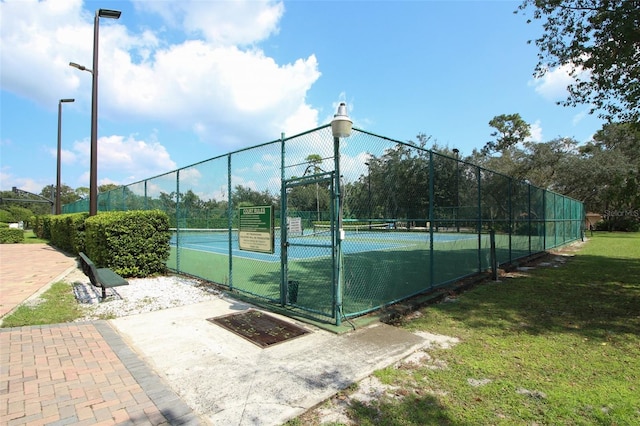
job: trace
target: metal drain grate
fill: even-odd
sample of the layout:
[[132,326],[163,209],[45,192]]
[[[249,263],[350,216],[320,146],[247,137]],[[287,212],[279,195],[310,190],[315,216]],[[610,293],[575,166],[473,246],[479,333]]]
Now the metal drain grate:
[[244,312],[206,319],[211,322],[217,324],[230,331],[238,335],[263,348],[271,346],[303,335],[308,333],[308,331],[294,324],[279,319],[257,310],[250,309]]

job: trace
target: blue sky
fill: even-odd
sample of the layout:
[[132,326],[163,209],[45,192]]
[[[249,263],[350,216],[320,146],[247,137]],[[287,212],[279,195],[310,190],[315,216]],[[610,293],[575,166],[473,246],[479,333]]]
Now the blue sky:
[[545,142],[557,137],[571,137],[586,143],[604,122],[587,113],[589,107],[565,108],[554,104],[566,96],[567,69],[554,69],[543,79],[532,78],[538,48],[526,41],[540,35],[539,23],[526,24],[527,16],[513,14],[519,3],[510,1],[212,1],[204,0],[160,1],[2,0],[0,4],[0,189],[9,190],[13,186],[35,193],[55,182],[58,108],[60,98],[75,98],[75,102],[62,105],[62,182],[72,187],[89,186],[89,150],[91,99],[91,75],[68,66],[69,61],[92,67],[93,18],[97,8],[122,10],[120,20],[100,19],[98,183],[128,184],[232,151],[315,128],[330,121],[340,101],[346,102],[355,127],[402,141],[413,140],[418,133],[430,134],[439,145],[458,148],[464,156],[491,140],[489,122],[495,115],[518,113],[532,126],[532,141]]

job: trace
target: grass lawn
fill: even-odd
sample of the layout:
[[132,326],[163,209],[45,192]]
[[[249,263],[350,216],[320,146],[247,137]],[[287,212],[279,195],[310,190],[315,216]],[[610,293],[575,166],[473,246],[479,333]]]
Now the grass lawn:
[[[484,284],[458,296],[454,303],[443,303],[425,308],[400,325],[409,331],[423,331],[457,337],[461,341],[451,349],[428,350],[431,360],[415,366],[390,367],[376,372],[375,376],[390,389],[374,401],[365,403],[352,400],[346,413],[355,425],[519,425],[523,424],[622,425],[640,424],[640,234],[597,233],[559,267],[539,267],[518,276]],[[319,424],[319,417],[311,412],[289,424]]]
[[37,304],[26,303],[21,305],[12,313],[2,319],[2,327],[13,327],[52,324],[70,322],[82,316],[82,312],[75,298],[71,285],[63,282],[55,283],[45,292],[40,297]]
[[23,243],[31,244],[48,243],[49,241],[43,239],[39,239],[34,233],[33,230],[26,230],[24,233],[24,239]]
[[[378,370],[374,375],[390,389],[372,401],[362,402],[352,399],[347,412],[354,425],[519,425],[523,424],[620,425],[640,424],[640,234],[598,233],[580,248],[566,250],[566,263],[557,267],[543,266],[497,282],[488,282],[458,296],[453,303],[443,303],[425,308],[399,325],[405,329],[457,337],[461,341],[451,349],[430,349],[425,363]],[[23,306],[4,319],[3,327],[66,322],[78,317],[77,306],[69,285],[57,282],[42,297],[44,301],[35,307]],[[319,424],[318,415],[313,411],[288,423],[293,426]],[[353,385],[345,394],[355,391]]]

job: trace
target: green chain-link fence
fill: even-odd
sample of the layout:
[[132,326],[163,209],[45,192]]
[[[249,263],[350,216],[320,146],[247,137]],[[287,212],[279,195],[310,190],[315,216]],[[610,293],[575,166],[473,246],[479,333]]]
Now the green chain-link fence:
[[[98,195],[98,210],[162,209],[169,215],[174,234],[168,267],[177,272],[199,277],[252,297],[339,324],[342,318],[353,317],[491,268],[490,231],[494,231],[498,265],[582,238],[584,214],[581,202],[480,167],[416,146],[355,129],[351,137],[338,140],[340,184],[337,188],[335,172],[336,145],[328,125],[307,132],[225,155]],[[238,247],[238,207],[272,205],[276,213],[275,250],[273,254],[242,251]],[[89,210],[87,201],[64,206],[65,213]],[[288,221],[297,221],[301,228],[286,233]]]

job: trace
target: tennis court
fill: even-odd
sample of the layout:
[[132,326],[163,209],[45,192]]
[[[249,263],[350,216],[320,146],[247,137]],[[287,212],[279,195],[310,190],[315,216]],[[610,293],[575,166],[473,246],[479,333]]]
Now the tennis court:
[[[489,231],[494,231],[498,266],[581,238],[584,215],[582,202],[424,147],[355,129],[349,138],[334,139],[330,124],[223,155],[98,195],[99,211],[157,209],[167,213],[170,225],[178,230],[172,239],[167,267],[172,271],[202,278],[283,309],[303,311],[320,320],[336,322],[370,312],[412,296],[442,287],[463,277],[487,271],[491,267]],[[241,209],[259,206],[273,206],[273,253],[239,250],[237,229],[242,226]],[[79,202],[74,206],[65,206],[65,213],[88,210],[86,203]],[[337,240],[330,229],[344,228],[345,238]],[[292,233],[284,236],[280,228],[289,226]]]
[[[171,241],[172,247],[180,246],[182,249],[212,253],[227,256],[230,252],[229,244],[231,240],[231,253],[233,257],[257,260],[265,262],[281,262],[281,241],[279,228],[274,233],[274,253],[271,254],[240,250],[238,242],[238,229],[183,229],[178,232],[174,229]],[[345,255],[358,253],[401,249],[406,250],[413,248],[424,249],[429,247],[431,236],[428,230],[403,231],[363,227],[351,230],[347,229],[345,238],[342,242],[342,250]],[[290,260],[308,260],[325,256],[331,256],[331,250],[323,254],[322,248],[330,248],[332,241],[331,231],[306,230],[303,234],[290,236],[288,240],[290,244],[287,255]],[[433,238],[434,243],[453,243],[463,241],[477,241],[477,236],[472,234],[434,233]],[[320,250],[309,250],[310,247],[316,248]]]

